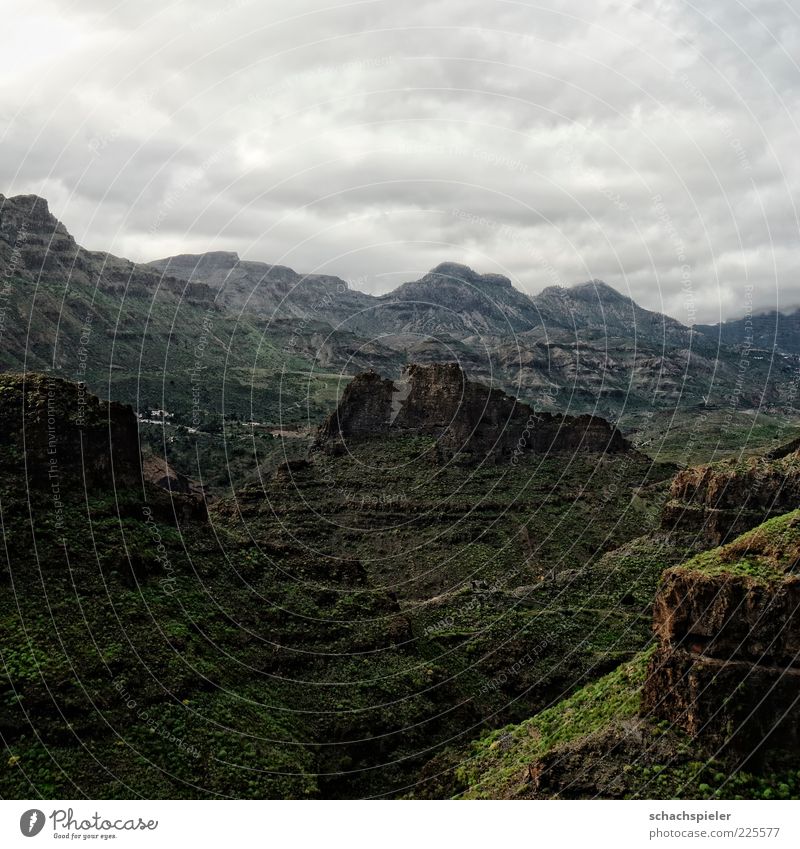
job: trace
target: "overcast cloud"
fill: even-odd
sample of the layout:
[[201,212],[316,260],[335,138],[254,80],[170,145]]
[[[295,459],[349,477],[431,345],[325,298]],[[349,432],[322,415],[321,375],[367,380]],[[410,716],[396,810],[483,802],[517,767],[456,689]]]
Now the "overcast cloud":
[[81,244],[143,261],[183,252],[236,249],[242,257],[337,274],[365,291],[381,293],[447,259],[507,275],[526,292],[600,277],[653,310],[657,308],[687,322],[740,316],[748,310],[800,305],[800,255],[798,248],[800,25],[796,4],[775,0],[691,4],[670,0],[568,0],[539,3],[468,0],[335,2],[222,0],[218,2],[7,2],[3,35],[4,70],[0,103],[0,193],[41,193]]

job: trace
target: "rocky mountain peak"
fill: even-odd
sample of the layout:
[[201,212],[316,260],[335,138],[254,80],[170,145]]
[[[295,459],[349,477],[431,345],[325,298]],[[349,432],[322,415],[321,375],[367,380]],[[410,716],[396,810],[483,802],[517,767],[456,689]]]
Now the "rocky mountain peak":
[[508,288],[513,288],[510,279],[503,275],[490,273],[486,274],[480,274],[468,266],[453,262],[444,262],[439,264],[424,276],[422,280],[441,278],[448,281],[464,283],[471,285],[485,285]]
[[236,252],[222,251],[213,251],[199,254],[181,254],[153,261],[147,263],[146,267],[154,269],[162,273],[186,280],[197,282],[208,283],[210,278],[223,278],[236,269],[240,262],[239,256]]
[[36,195],[23,195],[7,198],[0,195],[0,271],[7,276],[35,282],[53,282],[63,285],[87,285],[119,293],[160,288],[182,293],[182,297],[206,299],[211,295],[206,286],[192,285],[188,288],[175,278],[160,276],[152,269],[106,252],[91,251],[79,246],[66,228],[50,211],[46,200]]
[[[50,211],[46,200],[36,195],[20,195],[8,198],[0,194],[0,267],[7,274],[22,274],[27,270],[47,269],[60,256],[74,256],[78,250],[76,243],[64,226]],[[51,258],[48,264],[48,254]]]
[[602,280],[593,280],[569,286],[556,285],[544,288],[534,299],[555,299],[564,302],[580,301],[598,304],[625,304],[637,306],[633,300]]
[[588,281],[571,286],[567,291],[574,297],[583,298],[605,302],[617,302],[632,303],[632,299],[620,292],[608,283],[598,279]]

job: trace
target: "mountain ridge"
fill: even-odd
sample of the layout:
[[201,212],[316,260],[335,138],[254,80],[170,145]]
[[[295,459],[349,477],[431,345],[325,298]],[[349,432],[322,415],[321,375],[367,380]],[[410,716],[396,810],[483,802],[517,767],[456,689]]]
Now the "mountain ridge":
[[[446,260],[439,263],[417,280],[405,281],[383,295],[372,295],[359,289],[344,278],[332,274],[299,272],[288,266],[257,260],[242,259],[236,251],[219,250],[196,253],[177,254],[143,262],[138,262],[103,251],[92,251],[79,245],[61,220],[50,211],[47,198],[33,193],[11,196],[0,195],[0,207],[5,221],[22,206],[27,206],[29,216],[48,225],[52,238],[48,253],[59,250],[65,244],[97,260],[104,260],[114,273],[124,270],[171,272],[167,277],[202,284],[208,272],[233,271],[237,266],[251,274],[260,270],[269,282],[323,281],[345,287],[349,291],[365,297],[370,304],[400,299],[417,285],[433,278],[450,278],[469,284],[491,284],[495,289],[509,291],[531,302],[540,309],[564,295],[579,301],[595,300],[599,302],[632,305],[638,312],[668,319],[670,325],[690,329],[729,344],[743,344],[743,323],[755,320],[759,325],[754,335],[757,347],[785,349],[785,342],[770,344],[764,327],[783,318],[800,322],[800,307],[796,306],[782,310],[765,309],[747,317],[730,319],[715,324],[699,323],[687,326],[668,314],[642,306],[632,298],[600,278],[579,282],[568,286],[550,285],[533,294],[515,287],[509,276],[493,273],[481,273],[464,264]],[[18,225],[11,239],[7,231],[2,234],[6,242],[17,242]],[[31,237],[29,230],[18,249],[25,250]],[[53,262],[42,266],[42,273],[53,270]],[[82,265],[79,261],[69,272],[80,272]],[[800,345],[793,345],[790,353],[800,353]],[[4,266],[0,255],[0,270]]]
[[[740,351],[663,314],[649,311],[601,280],[587,281],[570,288],[548,287],[533,297],[515,288],[507,276],[481,273],[449,261],[379,297],[360,291],[339,277],[323,274],[301,274],[286,266],[243,260],[233,250],[178,255],[142,264],[80,247],[39,196],[0,197],[0,271],[4,276],[3,368],[52,370],[77,380],[87,362],[91,368],[84,376],[93,391],[142,407],[177,410],[184,422],[191,409],[192,427],[209,412],[260,421],[285,421],[285,416],[310,415],[317,423],[344,381],[371,368],[393,379],[410,363],[459,362],[474,377],[532,405],[576,414],[591,413],[614,419],[658,409],[734,404],[744,409],[784,409],[799,366],[796,357],[752,356],[747,375],[740,375]],[[197,374],[202,371],[199,401],[175,375]],[[88,346],[77,344],[91,318]],[[253,380],[265,391],[253,394]]]

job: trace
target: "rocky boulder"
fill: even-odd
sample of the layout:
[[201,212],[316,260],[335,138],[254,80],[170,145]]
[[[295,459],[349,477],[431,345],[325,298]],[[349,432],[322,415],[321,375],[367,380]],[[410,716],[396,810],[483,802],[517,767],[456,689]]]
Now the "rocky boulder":
[[192,494],[203,495],[202,486],[185,475],[177,471],[165,458],[152,455],[145,458],[143,462],[143,476],[145,480],[168,491],[185,495]]

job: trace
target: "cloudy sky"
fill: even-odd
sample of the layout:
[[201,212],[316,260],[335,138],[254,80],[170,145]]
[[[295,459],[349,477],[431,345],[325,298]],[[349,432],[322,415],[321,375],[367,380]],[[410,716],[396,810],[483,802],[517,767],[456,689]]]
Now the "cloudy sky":
[[800,186],[800,19],[794,0],[751,0],[692,4],[678,0],[429,0],[401,3],[396,0],[232,0],[6,1],[2,39],[4,70],[0,91],[0,193],[40,193],[82,244],[142,261],[180,252],[231,249],[245,257],[340,275],[365,291],[383,292],[447,259],[506,274],[525,292],[597,278],[687,323],[744,315],[750,309],[800,305],[797,197]]

